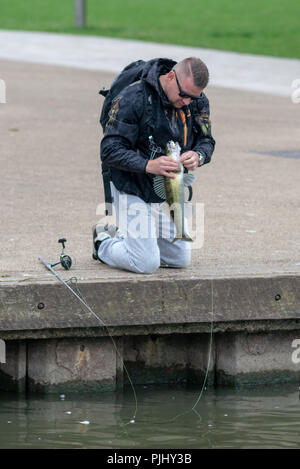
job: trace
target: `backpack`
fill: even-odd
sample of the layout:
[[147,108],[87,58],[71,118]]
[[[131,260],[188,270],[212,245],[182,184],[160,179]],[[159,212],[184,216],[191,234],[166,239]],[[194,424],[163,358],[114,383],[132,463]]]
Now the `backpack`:
[[[109,90],[103,89],[98,93],[105,97],[100,117],[100,123],[104,131],[109,117],[109,112],[112,106],[114,100],[124,88],[140,80],[143,72],[148,63],[143,60],[139,60],[129,64],[115,77]],[[149,120],[150,118],[151,106],[147,105],[148,101],[147,93],[145,93],[145,102],[146,106],[145,108]],[[146,85],[145,88],[146,91]]]
[[[109,118],[109,112],[112,106],[114,100],[122,90],[131,84],[140,80],[144,70],[149,63],[142,60],[138,60],[127,65],[113,81],[110,89],[101,89],[98,93],[105,97],[100,117],[100,123],[104,131]],[[112,198],[110,186],[110,181],[111,179],[109,166],[102,162],[102,174],[105,198],[105,215],[112,215]],[[147,124],[151,125],[152,115],[152,99],[148,99],[150,95],[150,89],[148,93],[148,88],[145,83],[145,88],[144,98],[145,104],[144,108],[145,110],[142,119],[143,125]]]

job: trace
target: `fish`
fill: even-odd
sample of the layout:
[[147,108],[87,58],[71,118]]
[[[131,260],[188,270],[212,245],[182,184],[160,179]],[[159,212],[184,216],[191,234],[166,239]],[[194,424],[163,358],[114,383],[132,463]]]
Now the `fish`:
[[[176,228],[176,234],[172,242],[173,243],[180,239],[184,241],[192,242],[193,240],[188,233],[185,221],[185,186],[189,186],[197,179],[193,174],[184,173],[184,167],[180,160],[180,152],[181,148],[178,142],[169,141],[166,146],[166,155],[175,160],[178,164],[178,170],[170,173],[175,174],[175,178],[159,175],[155,176],[153,182],[153,187],[156,194],[161,198],[166,200],[166,202],[162,204],[161,208],[171,216]],[[167,204],[167,211],[165,205],[165,204]]]

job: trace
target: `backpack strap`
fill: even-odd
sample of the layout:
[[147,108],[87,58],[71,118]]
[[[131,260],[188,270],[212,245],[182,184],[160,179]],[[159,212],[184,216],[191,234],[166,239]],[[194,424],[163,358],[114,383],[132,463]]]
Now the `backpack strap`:
[[151,88],[145,81],[142,81],[143,85],[143,89],[144,93],[143,94],[144,106],[143,115],[141,121],[141,126],[149,126],[150,128],[154,128],[153,116],[153,112],[154,98]]
[[[152,110],[153,106],[153,95],[151,91],[149,86],[144,82],[143,90],[144,90],[143,96],[144,104],[144,109],[143,114],[141,120],[141,126],[148,126],[153,128],[153,114]],[[110,186],[111,176],[110,167],[106,164],[102,162],[102,174],[104,190],[105,202],[105,215],[112,215],[112,205],[113,199]],[[109,90],[100,90],[98,94],[105,96],[108,94]]]
[[99,91],[98,93],[103,96],[106,97],[110,90],[109,89],[105,89],[103,86],[103,89],[99,90]]
[[112,206],[113,198],[112,196],[110,183],[111,179],[110,168],[109,166],[102,162],[102,175],[104,191],[105,205],[105,215],[108,216],[112,215]]

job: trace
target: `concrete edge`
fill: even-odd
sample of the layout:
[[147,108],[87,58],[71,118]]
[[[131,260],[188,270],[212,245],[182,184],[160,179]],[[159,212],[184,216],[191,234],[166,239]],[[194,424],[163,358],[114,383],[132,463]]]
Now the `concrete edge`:
[[105,336],[108,332],[112,335],[137,335],[203,332],[209,332],[213,321],[214,331],[241,330],[271,330],[278,327],[299,329],[300,319],[300,276],[283,276],[262,278],[190,279],[153,279],[146,281],[120,281],[82,282],[78,284],[80,292],[87,301],[95,315],[90,312],[60,283],[3,284],[0,293],[0,337],[8,339],[88,336]]

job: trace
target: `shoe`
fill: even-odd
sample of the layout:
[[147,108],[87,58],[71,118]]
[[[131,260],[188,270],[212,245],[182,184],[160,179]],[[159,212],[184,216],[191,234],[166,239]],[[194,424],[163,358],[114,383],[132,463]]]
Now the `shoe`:
[[110,235],[108,231],[108,225],[98,224],[99,225],[94,225],[92,230],[93,232],[93,252],[92,256],[94,260],[99,260],[98,254],[98,250],[100,245],[102,241],[108,238],[110,238]]
[[102,261],[98,256],[98,250],[101,243],[103,241],[108,238],[112,238],[116,237],[119,238],[123,238],[123,236],[120,232],[118,227],[116,225],[112,224],[99,224],[93,226],[93,253],[92,255],[93,259]]

